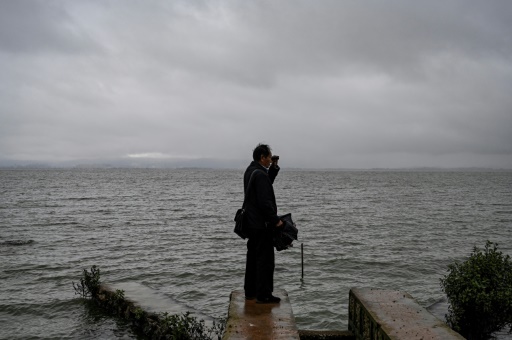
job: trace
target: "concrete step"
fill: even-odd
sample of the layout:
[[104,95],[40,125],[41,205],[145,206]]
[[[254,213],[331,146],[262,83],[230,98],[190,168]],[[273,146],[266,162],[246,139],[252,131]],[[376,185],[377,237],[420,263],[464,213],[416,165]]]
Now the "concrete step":
[[231,293],[228,314],[228,319],[224,335],[222,340],[235,340],[248,339],[255,340],[280,339],[299,340],[299,334],[296,325],[290,302],[286,291],[282,289],[276,289],[273,294],[281,298],[281,302],[277,304],[259,304],[254,300],[246,300],[245,295],[243,290],[236,290]]
[[356,339],[381,339],[386,340],[390,339],[401,340],[457,340],[464,339],[461,335],[451,329],[443,322],[417,303],[408,293],[402,291],[352,288],[349,294],[349,330],[355,335]]
[[178,301],[156,289],[154,289],[136,282],[122,282],[118,283],[106,285],[104,287],[110,287],[111,292],[117,289],[123,290],[125,298],[133,302],[147,312],[154,313],[168,313],[169,315],[178,314],[184,314],[188,312],[190,316],[205,321],[205,325],[209,327],[213,326],[214,318],[204,314],[195,308],[180,301]]

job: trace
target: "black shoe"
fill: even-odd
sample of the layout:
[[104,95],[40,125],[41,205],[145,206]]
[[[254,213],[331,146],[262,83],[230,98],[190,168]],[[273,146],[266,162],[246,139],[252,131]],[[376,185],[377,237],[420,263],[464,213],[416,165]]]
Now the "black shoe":
[[278,303],[282,300],[281,299],[272,295],[265,297],[262,298],[258,297],[256,299],[256,303],[263,304],[267,304]]
[[254,300],[256,298],[257,294],[255,292],[251,291],[245,290],[245,299],[248,300]]

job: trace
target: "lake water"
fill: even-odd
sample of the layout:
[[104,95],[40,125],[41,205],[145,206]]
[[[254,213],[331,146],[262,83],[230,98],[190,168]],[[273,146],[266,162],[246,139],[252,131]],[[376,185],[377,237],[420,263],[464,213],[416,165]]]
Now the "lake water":
[[[117,320],[90,310],[74,293],[71,281],[79,281],[82,270],[98,264],[102,273],[102,280],[111,283],[135,283],[210,317],[226,317],[230,292],[243,286],[245,243],[233,233],[233,215],[243,201],[242,170],[138,169],[51,169],[47,170],[0,170],[0,339],[87,339],[136,338],[128,326]],[[354,287],[370,287],[408,291],[424,308],[437,303],[444,297],[438,280],[447,273],[448,264],[468,258],[475,245],[483,249],[486,240],[497,242],[502,253],[512,255],[512,172],[400,171],[294,171],[283,169],[274,184],[280,214],[291,212],[299,230],[299,240],[292,249],[276,253],[275,287],[287,289],[299,329],[347,329],[349,288]],[[304,277],[302,280],[300,243],[304,243]]]

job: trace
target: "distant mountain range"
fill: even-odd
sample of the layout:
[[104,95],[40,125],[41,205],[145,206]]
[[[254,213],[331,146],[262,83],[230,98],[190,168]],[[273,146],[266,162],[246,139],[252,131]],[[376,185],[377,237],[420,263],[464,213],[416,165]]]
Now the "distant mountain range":
[[8,160],[0,160],[0,168],[243,168],[248,165],[248,161],[236,160],[204,159],[158,159],[136,158],[121,158],[117,159],[106,159],[62,161],[30,161]]
[[[11,169],[15,168],[34,169],[69,168],[79,168],[90,169],[95,168],[99,169],[118,168],[179,168],[232,169],[244,169],[249,164],[250,160],[230,160],[203,158],[201,159],[159,159],[137,158],[121,158],[117,159],[58,161],[49,161],[45,162],[41,161],[0,160],[0,168],[6,168]],[[411,167],[389,168],[325,168],[299,167],[291,165],[286,167],[286,170],[303,170],[352,171],[356,170],[375,171],[512,171],[512,169],[503,169],[472,167]]]

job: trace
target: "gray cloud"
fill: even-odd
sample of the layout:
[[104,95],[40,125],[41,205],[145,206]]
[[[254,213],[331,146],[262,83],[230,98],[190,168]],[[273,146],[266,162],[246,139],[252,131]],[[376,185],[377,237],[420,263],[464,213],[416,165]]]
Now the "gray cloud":
[[51,1],[3,1],[0,5],[0,45],[3,52],[18,54],[33,54],[53,52],[70,53],[83,53],[90,49],[94,49],[94,44],[88,36],[86,32],[76,25],[66,11],[62,3]]
[[124,158],[146,154],[153,157],[248,159],[255,143],[267,141],[282,158],[283,165],[310,167],[486,166],[512,168],[512,25],[510,21],[512,5],[505,2],[452,1],[448,2],[370,1],[363,2],[305,1],[89,1],[6,1],[0,3],[0,159],[47,161]]

